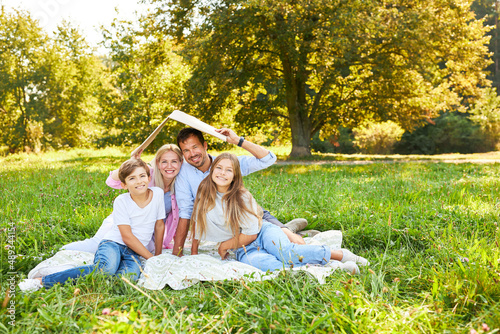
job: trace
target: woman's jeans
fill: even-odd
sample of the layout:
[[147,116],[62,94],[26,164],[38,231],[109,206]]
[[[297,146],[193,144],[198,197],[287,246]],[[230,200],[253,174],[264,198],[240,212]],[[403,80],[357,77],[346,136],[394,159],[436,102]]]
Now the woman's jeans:
[[329,246],[307,245],[299,245],[290,242],[288,238],[280,228],[264,220],[260,231],[256,240],[244,247],[240,248],[236,251],[236,259],[241,262],[254,266],[263,271],[271,271],[296,266],[302,266],[308,264],[320,264],[324,265],[330,261],[331,253]]
[[98,248],[95,254],[94,264],[77,267],[42,277],[42,285],[48,288],[58,283],[64,283],[69,279],[75,279],[89,274],[93,272],[97,272],[107,275],[118,275],[129,274],[131,280],[137,280],[141,272],[141,263],[139,255],[128,247],[109,240],[102,240],[99,244]]

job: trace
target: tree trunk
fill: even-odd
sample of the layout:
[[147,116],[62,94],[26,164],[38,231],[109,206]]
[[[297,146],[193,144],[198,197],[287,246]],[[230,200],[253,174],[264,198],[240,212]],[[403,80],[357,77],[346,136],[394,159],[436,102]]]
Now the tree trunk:
[[291,63],[287,50],[281,45],[282,52],[280,56],[283,67],[287,106],[292,138],[292,150],[289,157],[295,157],[310,156],[311,124],[307,111],[306,86],[307,75],[303,69],[295,70]]
[[311,155],[310,148],[310,140],[311,142],[310,133],[311,131],[309,121],[306,116],[305,120],[301,118],[303,118],[300,111],[294,111],[289,110],[289,116],[291,130],[292,140],[292,150],[289,157],[296,157],[309,156]]
[[291,157],[295,157],[310,156],[311,154],[310,150],[311,132],[311,123],[308,116],[305,95],[305,85],[304,81],[297,77],[292,83],[291,87],[287,91],[287,106],[292,138],[292,150],[290,154]]

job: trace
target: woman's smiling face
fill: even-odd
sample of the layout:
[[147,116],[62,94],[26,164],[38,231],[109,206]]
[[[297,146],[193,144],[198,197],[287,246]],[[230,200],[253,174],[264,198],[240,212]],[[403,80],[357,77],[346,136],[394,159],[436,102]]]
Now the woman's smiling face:
[[175,178],[179,172],[182,164],[177,154],[172,151],[168,151],[163,153],[158,161],[158,167],[162,175],[164,180],[167,180]]

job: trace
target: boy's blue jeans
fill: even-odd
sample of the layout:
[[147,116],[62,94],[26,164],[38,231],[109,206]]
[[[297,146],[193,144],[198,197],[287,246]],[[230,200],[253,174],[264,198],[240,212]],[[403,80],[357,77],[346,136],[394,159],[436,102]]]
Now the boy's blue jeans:
[[130,274],[130,280],[137,280],[140,275],[141,264],[139,255],[128,247],[109,240],[102,240],[99,244],[98,248],[95,254],[94,264],[77,267],[42,277],[42,285],[48,288],[58,283],[64,283],[69,279],[75,279],[79,277],[85,276],[93,272],[96,272],[108,275],[117,275]]
[[302,266],[308,264],[325,264],[330,261],[331,253],[329,246],[309,245],[300,245],[291,243],[286,235],[279,227],[264,220],[260,231],[256,240],[244,247],[240,248],[236,251],[236,259],[241,262],[254,266],[263,271],[272,271],[293,266]]

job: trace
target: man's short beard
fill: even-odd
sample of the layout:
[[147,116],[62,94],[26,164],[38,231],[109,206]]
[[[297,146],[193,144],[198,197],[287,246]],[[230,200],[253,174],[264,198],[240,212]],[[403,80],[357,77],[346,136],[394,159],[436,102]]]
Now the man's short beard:
[[[193,166],[197,168],[198,168],[204,165],[206,161],[207,158],[205,154],[204,156],[202,153],[200,162],[196,165],[192,163],[190,164]],[[188,161],[192,162],[191,160]]]

